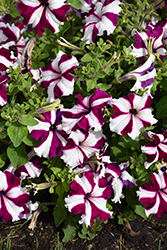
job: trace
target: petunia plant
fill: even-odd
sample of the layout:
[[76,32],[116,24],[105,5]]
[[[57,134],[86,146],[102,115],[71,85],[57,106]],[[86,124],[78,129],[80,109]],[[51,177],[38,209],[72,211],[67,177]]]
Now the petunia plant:
[[159,218],[167,211],[167,111],[167,16],[166,1],[153,1],[147,0],[141,1],[97,0],[63,0],[59,1],[49,0],[11,0],[0,2],[0,169],[0,219],[5,222],[23,219],[31,220],[30,228],[35,228],[37,217],[51,206],[55,225],[63,229],[64,235],[63,241],[70,241],[76,234],[83,238],[87,236],[93,237],[92,229],[99,230],[103,222],[110,223],[115,216],[119,223],[123,223],[123,217],[130,221],[137,214],[146,219],[152,214]]

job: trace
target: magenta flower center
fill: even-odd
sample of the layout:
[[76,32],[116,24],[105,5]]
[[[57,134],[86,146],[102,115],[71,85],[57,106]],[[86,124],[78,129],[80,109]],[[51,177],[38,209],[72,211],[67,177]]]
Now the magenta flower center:
[[164,167],[161,167],[161,171],[164,172],[167,170],[166,166],[162,166]]
[[49,130],[51,131],[55,131],[56,129],[56,125],[54,124],[50,126]]
[[3,196],[7,193],[5,191],[1,190],[0,192],[0,196]]
[[91,198],[91,193],[87,193],[84,198],[85,200],[89,200],[90,196]]
[[137,113],[138,113],[136,109],[130,109],[129,112],[130,114],[137,115]]
[[38,1],[42,4],[39,4],[45,8],[49,6],[48,0],[40,0]]

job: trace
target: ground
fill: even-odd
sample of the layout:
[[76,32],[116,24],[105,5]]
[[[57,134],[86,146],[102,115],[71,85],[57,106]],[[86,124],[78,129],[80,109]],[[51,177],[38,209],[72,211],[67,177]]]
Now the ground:
[[[62,232],[57,228],[54,225],[53,219],[50,213],[42,213],[39,218],[36,227],[33,231],[28,229],[29,221],[23,226],[19,229],[18,228],[22,225],[24,221],[14,222],[16,223],[9,222],[7,225],[1,222],[0,225],[0,234],[3,239],[10,234],[11,248],[5,248],[8,241],[4,240],[2,248],[2,244],[0,244],[0,249],[5,250],[7,249],[16,250],[22,249],[27,250],[76,250],[98,250],[96,249],[105,250],[161,250],[159,249],[167,250],[167,214],[160,219],[156,219],[155,220],[153,216],[151,221],[145,220],[137,215],[135,220],[130,222],[131,223],[126,222],[126,227],[117,224],[117,220],[110,220],[108,224],[103,224],[103,229],[96,234],[95,238],[91,239],[89,238],[85,239],[81,239],[75,236],[71,242],[65,243],[61,243]],[[14,232],[17,228],[18,230]],[[60,240],[57,239],[58,236]]]

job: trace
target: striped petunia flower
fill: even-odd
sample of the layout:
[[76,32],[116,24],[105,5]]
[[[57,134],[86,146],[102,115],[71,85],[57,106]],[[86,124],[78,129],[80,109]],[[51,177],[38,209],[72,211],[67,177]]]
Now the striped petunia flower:
[[78,63],[77,59],[73,56],[71,55],[67,55],[61,51],[59,51],[55,59],[48,65],[39,69],[41,73],[41,77],[39,81],[40,86],[47,89],[48,97],[47,102],[51,102],[55,101],[58,97],[63,96],[67,96],[73,93],[74,87],[74,79],[72,75],[69,73],[71,72],[75,69],[78,64]]
[[167,162],[167,131],[163,131],[165,132],[162,134],[156,134],[150,131],[147,134],[147,136],[150,140],[151,141],[147,143],[147,145],[141,147],[141,151],[147,155],[147,160],[144,165],[147,170],[154,162],[160,161],[158,160],[162,160],[166,162]]
[[17,168],[14,168],[11,163],[5,170],[6,171],[8,171],[15,175],[17,177],[22,178],[20,179],[28,178],[32,178],[39,177],[41,173],[43,167],[42,166],[42,159],[36,155],[34,149],[28,148],[27,150],[29,161],[25,164]]
[[154,78],[156,75],[156,70],[153,65],[155,56],[152,53],[147,60],[146,62],[136,69],[126,74],[118,79],[119,82],[131,80],[136,80],[134,86],[129,90],[134,91],[137,93],[141,90],[143,91],[147,89],[148,90],[144,93],[150,94],[151,86],[152,88],[152,83],[154,82]]
[[38,125],[32,126],[28,126],[28,129],[32,137],[40,141],[39,145],[35,147],[34,146],[34,150],[38,156],[49,157],[55,157],[58,155],[62,155],[62,148],[66,143],[65,137],[65,133],[62,129],[61,122],[61,111],[59,110],[54,110],[47,112],[41,114],[44,116],[44,119],[40,118],[34,118],[39,122]]
[[79,222],[80,224],[85,223],[87,227],[92,225],[94,218],[95,220],[98,216],[101,221],[105,221],[111,217],[113,213],[106,208],[106,204],[107,198],[111,197],[111,190],[109,186],[104,188],[98,186],[98,177],[95,177],[93,173],[91,172],[86,172],[80,179],[78,175],[77,175],[73,181],[71,185],[71,190],[69,191],[69,195],[65,200],[66,205],[65,205],[68,209],[69,211],[75,214],[81,214],[81,219]]
[[104,125],[105,120],[102,109],[103,107],[104,109],[111,100],[111,96],[109,95],[104,91],[97,89],[94,94],[88,97],[83,97],[80,93],[75,96],[77,100],[76,104],[70,109],[62,109],[62,115],[63,113],[62,120],[62,125],[64,130],[68,133],[77,129],[82,129],[85,131],[89,131],[90,128],[93,128],[96,132],[101,130],[102,125]]
[[0,21],[0,32],[1,36],[0,41],[1,45],[0,46],[0,71],[4,71],[6,70],[11,66],[14,68],[21,64],[21,56],[25,47],[27,39],[23,39],[25,38],[22,36],[24,29],[22,24],[18,22],[18,23],[10,25],[9,23],[5,23],[4,21]]
[[38,205],[37,203],[32,204],[32,203],[29,199],[29,193],[26,192],[24,188],[21,187],[21,179],[17,177],[16,177],[11,173],[7,171],[4,172],[0,171],[0,219],[7,223],[9,220],[16,221],[20,220],[22,218],[29,218],[31,217],[31,213],[32,211],[37,209]]
[[[164,29],[160,26],[157,25],[156,27],[147,26],[146,31],[143,31],[139,32],[135,30],[134,33],[136,33],[135,37],[136,43],[135,42],[132,46],[132,50],[131,54],[137,58],[144,58],[144,56],[149,56],[153,53],[157,54],[158,58],[159,56],[162,61],[166,55],[165,53],[167,52],[165,48],[164,49],[162,41],[164,34]],[[131,49],[130,47],[129,50]]]
[[120,164],[113,162],[110,161],[110,156],[108,155],[99,155],[97,152],[95,155],[88,159],[88,161],[83,164],[81,168],[80,166],[74,170],[75,175],[76,174],[81,174],[81,175],[86,172],[93,172],[95,176],[99,176],[99,186],[102,187],[110,186],[112,193],[113,196],[112,201],[116,203],[117,202],[121,203],[121,198],[125,198],[124,197],[123,191],[125,187],[134,188],[135,188],[136,184],[136,179],[133,178],[126,170],[126,169],[129,165],[129,163],[122,163]]
[[53,0],[21,0],[23,1],[17,3],[18,9],[20,13],[23,17],[24,18],[23,23],[25,25],[32,24],[32,27],[35,28],[36,32],[37,35],[41,35],[45,30],[45,28],[49,28],[53,33],[55,33],[59,32],[59,25],[63,25],[65,20],[66,21],[67,21],[66,16],[65,17],[67,11],[69,10],[70,6],[69,4],[64,4],[65,0],[61,0],[57,1]]
[[63,154],[61,157],[71,170],[80,164],[84,163],[87,160],[97,152],[99,152],[101,148],[102,149],[104,144],[106,140],[104,135],[103,135],[101,131],[95,132],[89,131],[91,132],[85,132],[85,133],[79,130],[74,131],[76,132],[73,131],[70,133],[66,146],[62,148]]
[[117,23],[117,19],[118,15],[121,10],[121,7],[119,6],[120,2],[119,0],[103,0],[95,2],[95,8],[93,4],[93,9],[92,11],[90,10],[84,21],[85,22],[85,26],[83,27],[83,31],[84,35],[82,39],[84,41],[88,40],[87,43],[91,43],[95,41],[96,36],[102,36],[104,32],[105,31],[106,31],[108,35],[112,34],[116,27]]
[[112,189],[114,198],[111,200],[116,203],[117,202],[121,203],[121,198],[124,198],[123,190],[126,186],[127,187],[134,189],[136,186],[136,179],[133,178],[126,170],[126,169],[129,165],[127,162],[119,164],[117,163],[112,163],[112,162],[108,164],[105,169],[105,177],[107,180],[108,185],[110,185]]
[[139,201],[146,207],[145,212],[146,216],[150,216],[148,215],[153,214],[158,218],[161,218],[167,211],[167,173],[165,173],[160,170],[158,173],[153,173],[151,177],[151,183],[146,183],[141,187],[140,187],[138,192],[137,190],[137,194],[139,197]]
[[156,123],[158,121],[153,117],[152,112],[150,107],[152,101],[150,95],[144,94],[146,95],[140,96],[136,95],[132,93],[127,96],[122,97],[118,99],[112,99],[111,103],[114,111],[115,113],[111,116],[110,121],[110,130],[119,134],[122,135],[128,134],[133,140],[137,139],[140,133],[142,127],[147,126],[145,127],[150,127],[151,125]]

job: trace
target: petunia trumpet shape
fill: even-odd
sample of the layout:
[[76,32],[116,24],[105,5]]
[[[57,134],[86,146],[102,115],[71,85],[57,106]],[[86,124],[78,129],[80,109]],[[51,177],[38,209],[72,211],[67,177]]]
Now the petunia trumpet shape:
[[44,116],[44,119],[40,118],[35,118],[39,123],[38,125],[32,126],[28,126],[28,129],[32,137],[36,139],[36,140],[40,140],[40,142],[38,146],[34,147],[34,150],[38,156],[49,157],[55,157],[58,155],[62,155],[62,146],[66,144],[65,135],[64,131],[62,130],[61,121],[61,111],[59,110],[54,110],[47,112],[41,114]]
[[80,164],[84,163],[87,160],[93,155],[98,152],[99,152],[106,140],[105,141],[105,136],[103,135],[101,131],[95,132],[90,131],[89,133],[87,132],[83,132],[79,130],[74,131],[76,132],[72,131],[68,137],[68,141],[65,147],[63,147],[62,152],[63,150],[63,154],[61,157],[71,170]]
[[102,36],[104,31],[106,31],[108,35],[112,34],[116,27],[117,23],[117,19],[118,15],[121,10],[121,7],[119,6],[120,2],[119,0],[112,0],[110,1],[106,0],[103,0],[95,2],[95,6],[88,16],[84,20],[86,24],[83,28],[84,35],[82,39],[84,41],[88,40],[87,43],[91,43],[95,41],[96,36]]
[[68,133],[77,129],[82,129],[85,131],[89,131],[90,128],[93,128],[96,132],[101,130],[101,128],[105,121],[102,109],[103,108],[110,102],[111,98],[111,96],[109,95],[104,91],[97,89],[94,94],[88,97],[84,97],[83,98],[81,94],[76,95],[77,101],[75,105],[70,109],[62,109],[62,115],[63,113],[62,120],[62,125],[64,130]]
[[39,69],[41,73],[41,78],[39,82],[42,88],[46,88],[47,89],[48,97],[46,101],[51,102],[55,101],[58,97],[63,96],[67,96],[73,93],[74,87],[74,79],[72,75],[69,73],[71,72],[75,69],[78,64],[78,63],[77,59],[73,56],[71,55],[67,55],[61,51],[59,51],[56,57],[50,64],[45,67]]
[[167,173],[165,173],[160,170],[158,173],[153,173],[151,177],[151,183],[147,184],[146,183],[141,187],[140,188],[138,192],[137,190],[138,197],[139,195],[139,201],[146,207],[145,211],[147,217],[148,216],[151,214],[156,214],[154,215],[158,218],[161,218],[167,211]]
[[160,59],[163,60],[163,59],[166,55],[165,53],[167,52],[163,45],[162,41],[164,33],[164,29],[160,26],[157,25],[155,28],[150,26],[147,27],[146,31],[140,31],[142,32],[134,31],[136,32],[136,36],[135,37],[136,43],[133,44],[131,54],[137,58],[144,58],[144,56],[150,56],[152,53],[159,54]]
[[133,140],[137,139],[140,133],[142,127],[147,126],[145,127],[149,127],[157,122],[157,120],[153,117],[150,106],[152,101],[150,95],[144,94],[146,95],[140,96],[133,94],[129,94],[127,97],[125,96],[118,99],[112,99],[111,103],[113,107],[113,109],[115,113],[111,116],[110,121],[110,130],[119,134],[122,135],[128,134]]
[[0,219],[1,219],[6,223],[10,220],[14,221],[18,221],[22,218],[30,218],[31,216],[31,211],[37,209],[38,205],[37,203],[33,204],[29,201],[29,195],[25,190],[25,189],[21,187],[21,179],[17,177],[16,177],[11,173],[7,171],[3,173],[4,172],[0,171]]
[[35,28],[36,32],[37,35],[41,35],[45,30],[45,28],[49,28],[53,33],[55,33],[59,32],[59,25],[63,25],[65,20],[66,22],[67,20],[65,15],[68,10],[69,10],[70,6],[71,5],[65,4],[64,5],[65,0],[61,0],[57,1],[53,0],[23,0],[17,4],[20,14],[24,17],[23,24],[25,25],[32,24],[32,27]]
[[147,156],[147,160],[144,165],[147,170],[154,162],[160,161],[158,160],[162,160],[166,162],[167,162],[167,133],[165,130],[163,134],[156,134],[150,131],[147,134],[147,135],[150,140],[151,141],[147,143],[147,145],[141,147],[142,152],[146,154]]
[[153,66],[155,56],[152,54],[151,54],[145,63],[136,69],[126,74],[118,79],[119,82],[131,80],[136,80],[135,84],[134,85],[131,89],[131,91],[135,91],[137,94],[140,90],[144,91],[146,89],[148,90],[144,93],[150,94],[151,86],[152,88],[152,83],[154,82],[154,78],[156,75],[156,71],[154,67]]
[[109,211],[106,207],[106,204],[107,198],[111,197],[111,190],[109,186],[104,188],[99,187],[97,177],[94,177],[94,174],[91,172],[86,172],[80,179],[78,175],[77,175],[73,181],[71,185],[71,189],[67,198],[65,198],[66,207],[67,207],[69,211],[75,214],[81,214],[81,219],[78,223],[85,223],[87,227],[92,225],[94,218],[95,220],[98,216],[101,221],[104,221],[108,219],[112,216],[113,212]]

